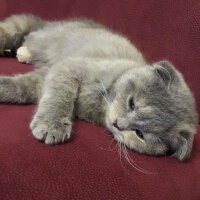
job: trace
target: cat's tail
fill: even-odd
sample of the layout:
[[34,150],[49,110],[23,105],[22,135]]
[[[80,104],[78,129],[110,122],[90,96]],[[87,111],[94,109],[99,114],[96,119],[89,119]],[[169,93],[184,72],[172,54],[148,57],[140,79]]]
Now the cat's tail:
[[31,32],[43,27],[47,22],[39,18],[29,14],[30,15],[13,15],[0,22],[0,50],[1,52],[7,49],[9,49],[13,51],[13,52],[17,50],[16,49],[20,47],[23,42],[24,38],[24,36]]

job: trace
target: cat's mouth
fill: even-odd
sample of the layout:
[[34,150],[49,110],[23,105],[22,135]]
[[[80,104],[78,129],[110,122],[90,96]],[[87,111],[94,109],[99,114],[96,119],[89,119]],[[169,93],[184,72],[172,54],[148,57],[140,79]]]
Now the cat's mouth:
[[125,130],[120,129],[115,123],[110,120],[108,121],[107,122],[107,126],[108,128],[112,133],[114,137],[118,142],[122,142],[123,144],[124,140],[124,134],[122,134]]
[[120,128],[117,123],[117,120],[115,120],[112,124],[116,129],[120,131],[124,131],[124,129]]

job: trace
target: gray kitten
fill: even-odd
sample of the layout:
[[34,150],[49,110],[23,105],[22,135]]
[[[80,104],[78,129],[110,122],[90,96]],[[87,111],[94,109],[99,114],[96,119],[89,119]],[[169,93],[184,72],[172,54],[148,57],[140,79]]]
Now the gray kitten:
[[179,160],[184,161],[189,157],[192,147],[197,121],[197,114],[193,97],[182,76],[167,60],[155,63],[151,66],[146,63],[141,53],[130,43],[128,39],[109,30],[100,25],[88,20],[49,22],[30,15],[14,15],[0,23],[0,49],[6,49],[17,50],[17,57],[20,62],[30,63],[38,67],[35,71],[22,75],[11,77],[0,76],[0,102],[22,104],[39,103],[38,107],[30,126],[35,138],[49,144],[63,143],[71,137],[72,120],[76,117],[98,125],[106,126],[113,134],[117,141],[142,154],[155,155],[165,155],[169,152]]

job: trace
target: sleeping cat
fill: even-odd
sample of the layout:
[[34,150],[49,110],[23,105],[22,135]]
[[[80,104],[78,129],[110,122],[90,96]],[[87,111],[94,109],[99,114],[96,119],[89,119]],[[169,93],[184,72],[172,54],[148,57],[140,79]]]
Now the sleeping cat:
[[35,71],[22,75],[17,75],[13,77],[0,76],[0,103],[33,104],[38,103],[38,107],[31,123],[30,127],[35,138],[48,144],[65,143],[70,137],[74,117],[99,125],[107,127],[112,133],[116,140],[137,152],[149,155],[165,155],[169,152],[180,161],[184,161],[189,157],[192,147],[197,121],[197,114],[193,97],[182,76],[168,61],[161,61],[151,65],[147,64],[142,55],[130,42],[127,38],[121,36],[90,20],[78,20],[50,22],[31,15],[13,15],[0,23],[0,50],[6,49],[17,50],[17,57],[20,62],[32,64],[37,67]]

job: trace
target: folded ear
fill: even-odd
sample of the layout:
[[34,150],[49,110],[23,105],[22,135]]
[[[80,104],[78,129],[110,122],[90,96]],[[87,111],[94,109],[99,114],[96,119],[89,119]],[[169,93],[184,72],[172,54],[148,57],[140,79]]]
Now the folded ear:
[[194,138],[193,134],[187,131],[181,131],[178,136],[176,143],[174,145],[174,149],[175,151],[173,155],[175,157],[180,161],[182,162],[186,161],[189,157],[192,149],[193,141],[193,136]]
[[158,76],[158,77],[162,79],[167,86],[169,86],[175,79],[177,75],[176,74],[176,70],[173,66],[172,64],[167,61],[159,61],[161,62],[157,62],[153,64],[153,67],[155,72]]

